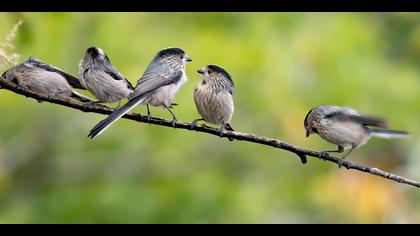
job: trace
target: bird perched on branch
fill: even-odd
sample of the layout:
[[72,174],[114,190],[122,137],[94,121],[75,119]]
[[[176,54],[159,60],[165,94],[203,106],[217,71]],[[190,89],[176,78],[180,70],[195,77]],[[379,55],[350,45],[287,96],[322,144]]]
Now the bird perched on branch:
[[375,137],[388,139],[395,138],[403,138],[409,135],[406,131],[389,130],[386,122],[379,118],[359,114],[358,112],[350,108],[326,105],[313,108],[307,114],[304,121],[304,125],[307,138],[311,133],[316,133],[325,140],[338,146],[338,150],[325,150],[320,153],[331,152],[335,152],[342,153],[344,150],[349,149],[349,151],[341,157],[339,167],[341,167],[343,160],[355,149],[367,143],[367,142],[371,137]]
[[148,116],[150,118],[149,104],[159,108],[167,109],[173,115],[173,124],[175,127],[176,118],[175,114],[171,111],[172,101],[179,90],[187,80],[185,72],[186,63],[192,61],[185,51],[180,48],[167,48],[158,52],[150,64],[149,64],[144,73],[138,82],[132,94],[130,95],[128,103],[116,110],[104,120],[98,123],[89,133],[88,137],[94,138],[103,132],[108,127],[136,106],[140,104],[147,104]]
[[[197,110],[202,117],[203,118],[192,121],[193,125],[202,120],[214,124],[221,125],[220,130],[220,136],[226,128],[226,130],[235,131],[230,124],[234,110],[233,96],[234,90],[234,83],[231,77],[226,70],[219,66],[215,65],[209,65],[197,71],[202,75],[201,81],[195,89],[194,92],[194,99]],[[232,141],[234,140],[230,139],[228,140]]]
[[5,79],[15,83],[19,86],[37,93],[46,94],[50,99],[58,96],[65,97],[73,97],[83,102],[91,102],[92,100],[85,96],[75,91],[74,88],[80,89],[84,89],[77,78],[66,72],[56,67],[46,63],[34,57],[30,57],[25,61],[4,72],[2,76]]
[[112,103],[116,102],[120,103],[122,99],[128,98],[133,91],[133,87],[129,81],[112,65],[109,58],[102,49],[95,47],[87,48],[84,58],[79,62],[79,71],[80,81],[82,85],[98,99],[100,103]]

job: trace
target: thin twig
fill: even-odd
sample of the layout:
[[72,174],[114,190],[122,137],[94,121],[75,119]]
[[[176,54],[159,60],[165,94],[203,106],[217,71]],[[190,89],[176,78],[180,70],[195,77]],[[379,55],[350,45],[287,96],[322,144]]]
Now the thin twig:
[[[309,156],[338,164],[341,160],[326,153],[322,153],[289,144],[276,139],[233,131],[224,131],[221,136],[219,129],[208,127],[204,125],[197,125],[193,126],[191,122],[175,122],[175,128],[195,131],[237,140],[250,142],[264,145],[289,151],[296,154],[304,165],[307,161],[305,157]],[[46,101],[52,103],[61,105],[79,110],[85,112],[95,113],[107,115],[112,113],[114,111],[106,106],[94,104],[87,106],[83,102],[70,98],[49,98],[44,94],[39,94],[22,88],[13,83],[2,78],[0,78],[0,85],[1,87],[22,95],[41,101]],[[348,169],[352,169],[368,173],[401,183],[414,186],[420,188],[420,182],[416,181],[381,170],[377,168],[373,168],[358,164],[346,161],[342,161],[342,165]],[[152,117],[149,120],[146,116],[131,112],[122,117],[123,118],[143,123],[146,123],[173,128],[173,122],[170,120],[165,120],[160,118]]]

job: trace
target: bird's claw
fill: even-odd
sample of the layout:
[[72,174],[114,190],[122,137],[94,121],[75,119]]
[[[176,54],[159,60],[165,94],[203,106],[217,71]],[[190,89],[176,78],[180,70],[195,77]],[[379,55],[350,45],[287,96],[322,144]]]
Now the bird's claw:
[[192,123],[191,121],[190,130],[193,130],[197,123],[198,122],[194,121]]
[[327,151],[323,150],[321,152],[320,150],[319,158],[323,159],[325,162],[326,160],[325,156],[329,153]]
[[170,108],[174,108],[172,107],[179,105],[176,103],[171,103],[169,107]]
[[85,110],[91,109],[93,105],[95,102],[89,101],[90,102],[85,102],[83,106]]
[[[202,119],[196,119],[191,122],[190,126],[190,130],[194,130],[192,129],[198,125],[196,124],[200,121],[202,121],[205,119],[200,118]],[[202,126],[207,127],[204,123]]]
[[172,123],[173,128],[176,128],[177,119],[175,118],[173,118]]
[[344,162],[344,160],[343,159],[339,159],[338,162],[338,167],[341,168],[343,166]]
[[222,127],[219,131],[219,136],[222,137],[223,137],[224,130]]

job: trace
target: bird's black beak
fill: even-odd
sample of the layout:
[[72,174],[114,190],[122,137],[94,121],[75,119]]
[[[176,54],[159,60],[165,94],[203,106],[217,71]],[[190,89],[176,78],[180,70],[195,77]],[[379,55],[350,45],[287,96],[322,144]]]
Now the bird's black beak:
[[306,130],[306,137],[309,137],[310,135],[310,134],[309,130]]
[[193,61],[192,60],[190,57],[187,57],[186,61],[189,62]]
[[201,69],[197,71],[199,74],[204,74],[205,72]]

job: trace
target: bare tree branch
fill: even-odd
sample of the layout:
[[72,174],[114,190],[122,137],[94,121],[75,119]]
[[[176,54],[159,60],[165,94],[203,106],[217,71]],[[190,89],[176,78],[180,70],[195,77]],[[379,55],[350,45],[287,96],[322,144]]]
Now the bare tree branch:
[[[220,137],[235,139],[235,140],[251,142],[285,150],[296,154],[304,165],[307,161],[307,156],[312,157],[339,164],[340,159],[332,156],[326,153],[323,154],[319,152],[303,148],[286,143],[279,140],[250,134],[232,131],[224,131]],[[102,114],[106,115],[110,114],[114,111],[106,106],[94,104],[87,106],[83,102],[70,98],[48,98],[48,96],[44,94],[38,94],[28,90],[26,90],[11,82],[6,80],[1,77],[0,82],[1,87],[22,95],[41,101],[45,101],[76,109],[84,112],[88,112]],[[420,188],[420,182],[419,182],[381,170],[377,168],[373,168],[358,164],[346,161],[342,161],[342,165],[348,169],[352,169],[368,173],[401,183],[414,186]],[[154,117],[152,117],[148,120],[146,116],[131,112],[122,117],[123,118],[143,123],[147,123],[162,126],[173,127],[172,121]],[[218,136],[220,136],[220,131],[217,129],[208,127],[204,125],[200,125],[192,126],[192,124],[187,122],[175,122],[175,128],[200,132]]]

